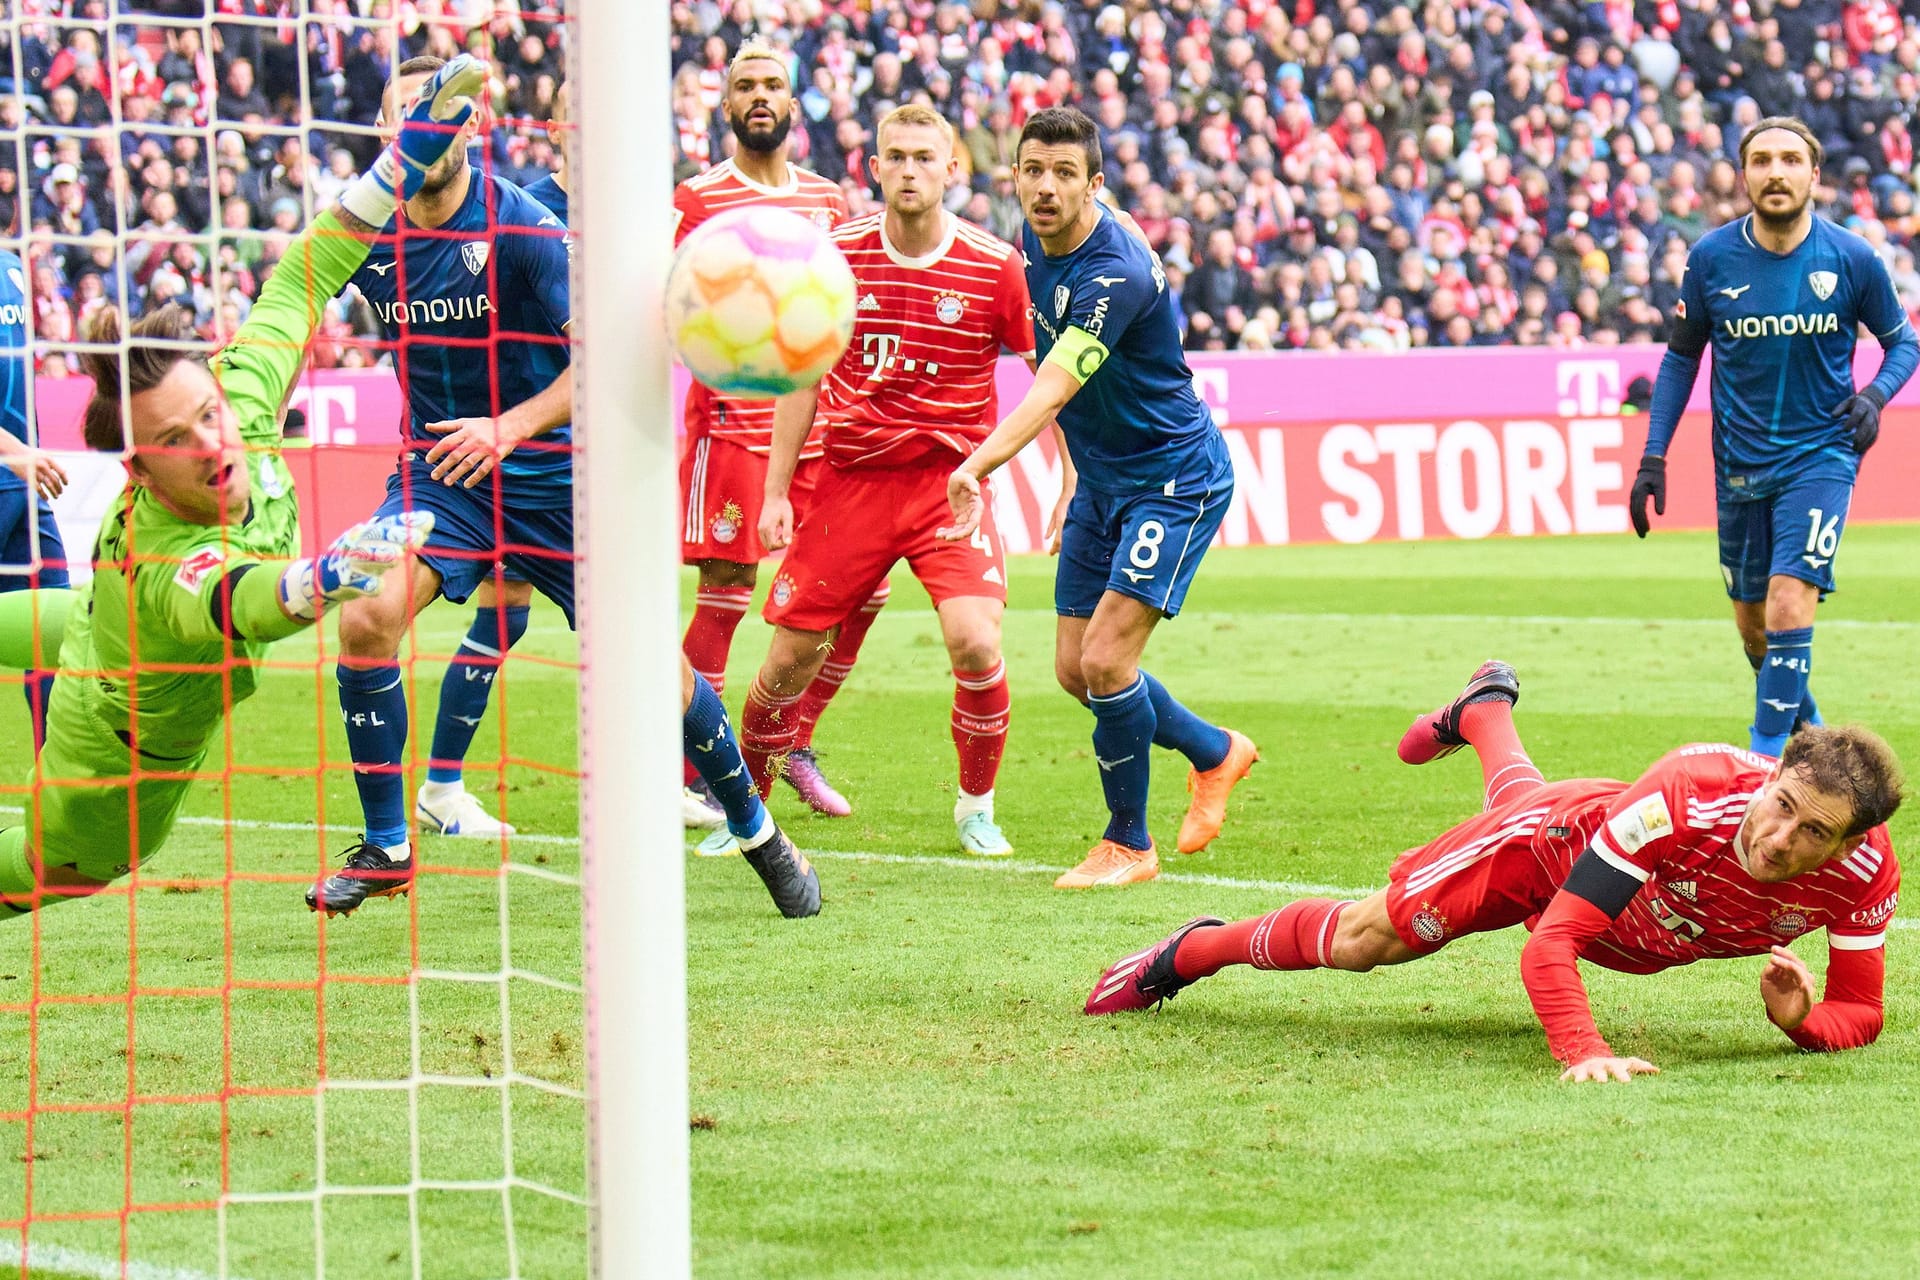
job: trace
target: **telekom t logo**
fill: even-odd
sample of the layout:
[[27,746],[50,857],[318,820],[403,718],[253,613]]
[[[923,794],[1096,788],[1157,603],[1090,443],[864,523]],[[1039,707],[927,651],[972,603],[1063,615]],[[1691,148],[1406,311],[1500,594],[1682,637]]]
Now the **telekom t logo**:
[[863,338],[864,363],[870,368],[884,372],[891,364],[900,346],[899,336],[879,333],[867,333]]
[[1556,387],[1559,397],[1558,410],[1561,415],[1586,417],[1617,414],[1620,407],[1620,375],[1617,361],[1609,359],[1570,359],[1559,362],[1556,369]]

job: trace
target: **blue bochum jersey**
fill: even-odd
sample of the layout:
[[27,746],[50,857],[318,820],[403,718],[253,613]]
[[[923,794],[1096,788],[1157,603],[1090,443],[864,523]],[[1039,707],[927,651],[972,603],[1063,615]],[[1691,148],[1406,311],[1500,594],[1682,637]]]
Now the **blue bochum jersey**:
[[[30,304],[27,291],[25,270],[20,258],[10,251],[0,250],[0,428],[25,442],[27,436],[27,420],[31,354],[27,323]],[[0,493],[24,488],[24,482],[11,469],[0,467]]]
[[569,202],[568,192],[561,186],[554,175],[550,174],[525,188],[526,193],[555,215],[561,223],[570,227]]
[[1080,246],[1060,258],[1046,255],[1030,226],[1023,230],[1026,275],[1033,306],[1038,359],[1044,361],[1071,327],[1094,339],[1069,338],[1070,369],[1084,384],[1057,416],[1082,484],[1095,491],[1118,495],[1156,488],[1178,493],[1211,487],[1231,468],[1225,445],[1211,413],[1196,394],[1163,271],[1151,251],[1102,208],[1097,226]]
[[[1793,479],[1855,480],[1859,459],[1837,408],[1854,393],[1853,360],[1861,324],[1886,348],[1915,342],[1885,266],[1864,239],[1816,215],[1802,244],[1783,256],[1764,249],[1753,240],[1750,215],[1711,231],[1696,243],[1688,258],[1669,349],[1675,355],[1694,360],[1711,343],[1713,448],[1719,485],[1731,496],[1768,497]],[[1675,423],[1655,417],[1648,451],[1664,453]],[[1896,392],[1904,376],[1881,389]]]
[[[570,363],[565,328],[570,316],[568,260],[560,219],[512,183],[475,170],[467,198],[447,222],[436,228],[397,228],[391,220],[351,281],[373,306],[388,339],[398,344],[396,360],[408,404],[410,438],[428,443],[437,439],[423,424],[460,418],[494,416],[531,398],[549,385]],[[499,468],[503,498],[521,507],[571,507],[571,460],[569,427],[544,433],[505,458]]]

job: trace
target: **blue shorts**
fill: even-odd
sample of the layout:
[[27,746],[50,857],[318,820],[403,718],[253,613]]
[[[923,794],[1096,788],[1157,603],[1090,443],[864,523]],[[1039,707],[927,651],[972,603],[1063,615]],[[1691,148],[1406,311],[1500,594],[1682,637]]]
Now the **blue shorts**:
[[1766,600],[1769,578],[1775,575],[1791,576],[1816,586],[1823,596],[1836,588],[1832,566],[1844,528],[1853,486],[1843,480],[1798,481],[1770,499],[1732,500],[1726,488],[1718,490],[1718,529],[1721,567],[1730,599],[1753,604]]
[[573,509],[526,509],[508,505],[497,513],[490,481],[472,490],[448,486],[431,478],[431,467],[410,455],[389,479],[387,497],[374,516],[387,516],[410,510],[431,511],[437,522],[419,559],[442,577],[441,593],[454,603],[464,602],[481,583],[492,578],[498,564],[561,607],[571,628],[575,623]]
[[[64,588],[70,585],[66,552],[60,532],[51,509],[45,501],[33,496],[23,486],[0,491],[0,593],[36,588]],[[30,511],[36,513],[31,518],[38,525],[40,569],[33,574],[26,571],[34,560],[30,529]]]
[[1118,496],[1101,494],[1083,486],[1074,494],[1064,525],[1056,577],[1055,606],[1058,616],[1091,618],[1105,592],[1111,590],[1139,600],[1169,617],[1177,615],[1205,552],[1220,527],[1233,494],[1233,476],[1229,469],[1204,490],[1196,488],[1192,495],[1169,496],[1157,489]]

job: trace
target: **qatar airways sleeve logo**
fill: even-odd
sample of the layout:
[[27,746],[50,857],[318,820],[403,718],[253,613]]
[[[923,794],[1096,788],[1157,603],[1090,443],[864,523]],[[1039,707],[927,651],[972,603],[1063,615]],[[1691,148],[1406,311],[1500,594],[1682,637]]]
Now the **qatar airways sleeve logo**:
[[1884,924],[1894,915],[1899,899],[1899,894],[1895,891],[1874,907],[1855,911],[1849,917],[1851,923],[1868,928],[1876,928]]
[[1620,371],[1618,362],[1610,359],[1571,359],[1559,362],[1556,368],[1556,385],[1559,413],[1566,417],[1586,417],[1617,414],[1620,407]]

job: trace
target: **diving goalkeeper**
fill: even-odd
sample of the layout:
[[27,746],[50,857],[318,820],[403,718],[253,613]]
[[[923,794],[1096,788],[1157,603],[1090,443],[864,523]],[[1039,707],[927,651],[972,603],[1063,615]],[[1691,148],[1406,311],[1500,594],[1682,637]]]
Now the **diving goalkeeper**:
[[444,66],[424,89],[390,149],[289,247],[232,343],[209,358],[193,341],[188,318],[169,306],[135,323],[122,346],[117,314],[105,312],[94,338],[117,349],[86,357],[95,388],[83,425],[89,447],[117,453],[129,444],[128,484],[106,518],[93,553],[94,578],[76,593],[15,593],[0,602],[0,662],[35,662],[34,649],[58,647],[59,667],[25,826],[0,831],[0,920],[101,889],[159,850],[229,708],[256,690],[256,665],[271,644],[313,625],[321,605],[378,591],[383,574],[424,541],[432,516],[410,511],[356,525],[316,559],[299,559],[298,507],[292,475],[280,457],[282,415],[320,311],[366,257],[373,237],[459,136],[487,70],[480,61],[464,56]]

